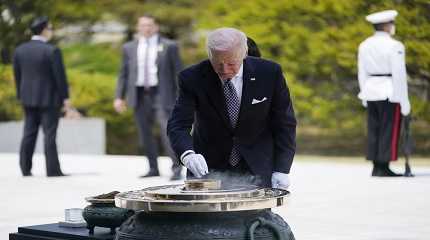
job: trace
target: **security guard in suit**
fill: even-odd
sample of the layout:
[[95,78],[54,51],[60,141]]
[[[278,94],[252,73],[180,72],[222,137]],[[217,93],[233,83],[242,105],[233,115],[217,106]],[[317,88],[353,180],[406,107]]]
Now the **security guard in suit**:
[[38,17],[32,23],[30,27],[33,35],[30,41],[24,43],[17,47],[15,51],[13,64],[16,83],[17,96],[23,106],[25,116],[24,121],[24,131],[20,149],[20,165],[23,176],[32,176],[32,158],[40,125],[44,133],[44,149],[46,160],[46,166],[47,176],[52,177],[60,177],[65,175],[61,170],[57,152],[56,137],[61,108],[70,109],[69,90],[64,66],[60,49],[53,45],[48,43],[53,34],[51,25],[47,17]]
[[358,96],[362,103],[368,110],[368,140],[367,159],[373,161],[373,166],[372,176],[383,176],[392,177],[401,175],[397,174],[390,170],[389,165],[390,161],[398,160],[398,142],[400,134],[401,115],[406,116],[410,113],[410,103],[408,98],[407,77],[405,63],[405,48],[403,44],[392,37],[395,33],[395,26],[394,22],[395,18],[398,14],[394,9],[370,14],[365,19],[374,25],[375,33],[360,44],[358,54],[358,76],[360,91]]

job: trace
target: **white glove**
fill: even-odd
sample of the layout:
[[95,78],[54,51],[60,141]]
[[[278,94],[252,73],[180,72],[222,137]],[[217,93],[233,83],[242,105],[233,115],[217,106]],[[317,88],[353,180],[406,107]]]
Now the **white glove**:
[[273,172],[271,182],[272,180],[272,187],[274,188],[278,188],[287,190],[290,184],[289,177],[289,175],[284,173],[277,172]]
[[410,102],[408,101],[405,102],[400,104],[401,106],[401,113],[403,116],[407,116],[410,112],[411,110]]
[[191,171],[195,177],[200,178],[208,173],[208,167],[205,159],[201,154],[197,154],[194,153],[186,155],[183,159],[183,163],[187,169]]
[[362,100],[362,103],[363,107],[367,108],[367,101],[366,100]]

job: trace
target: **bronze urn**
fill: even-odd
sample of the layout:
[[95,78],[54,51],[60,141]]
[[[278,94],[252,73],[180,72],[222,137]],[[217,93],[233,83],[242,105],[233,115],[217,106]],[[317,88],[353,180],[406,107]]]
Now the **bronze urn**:
[[94,229],[96,226],[100,227],[111,228],[111,234],[115,234],[115,229],[118,227],[126,220],[134,214],[133,210],[117,207],[115,205],[114,196],[120,192],[115,191],[113,192],[93,197],[86,198],[87,202],[92,203],[85,207],[82,214],[84,219],[87,223],[87,227],[90,234],[94,234]]
[[252,239],[264,239],[293,240],[294,236],[288,224],[278,215],[272,212],[271,208],[284,205],[289,194],[286,190],[271,188],[262,188],[251,185],[234,185],[224,184],[218,180],[211,180],[206,179],[186,181],[182,185],[169,185],[147,188],[140,190],[120,193],[115,196],[115,206],[136,211],[134,215],[123,223],[116,233],[115,240],[144,240],[161,239],[182,240],[235,239],[239,240]]

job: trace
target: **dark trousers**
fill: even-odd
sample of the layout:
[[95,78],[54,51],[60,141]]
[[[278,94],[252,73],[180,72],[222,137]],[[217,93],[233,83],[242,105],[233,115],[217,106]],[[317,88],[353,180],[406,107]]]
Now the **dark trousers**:
[[144,149],[149,160],[150,170],[158,170],[157,160],[159,153],[159,151],[156,137],[154,133],[154,120],[156,120],[160,128],[160,135],[163,147],[173,162],[172,169],[174,172],[181,171],[181,166],[171,147],[166,133],[168,117],[170,113],[160,104],[158,92],[156,87],[153,87],[146,90],[142,87],[137,87],[137,102],[134,113],[139,135],[139,147]]
[[387,100],[383,101],[368,101],[368,140],[367,159],[379,163],[387,163],[390,161],[397,160],[398,156],[398,145],[400,134],[401,117],[400,110],[400,105],[397,103],[392,103]]
[[44,134],[44,150],[46,161],[46,169],[47,175],[57,175],[61,172],[56,143],[56,136],[60,113],[60,109],[57,107],[48,107],[44,108],[36,107],[24,107],[25,116],[23,136],[20,149],[20,165],[23,176],[24,175],[30,174],[32,166],[32,158],[34,151],[38,133],[39,127],[41,124]]

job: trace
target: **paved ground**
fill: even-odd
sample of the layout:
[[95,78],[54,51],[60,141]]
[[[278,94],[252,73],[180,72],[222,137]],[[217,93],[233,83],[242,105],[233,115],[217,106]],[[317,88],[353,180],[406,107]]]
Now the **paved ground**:
[[[335,239],[358,240],[426,240],[430,238],[430,159],[422,159],[412,168],[418,177],[389,179],[369,177],[370,167],[365,161],[357,158],[341,158],[298,156],[293,166],[291,177],[292,183],[290,200],[287,205],[276,210],[290,225],[298,240],[331,240]],[[1,193],[0,210],[0,239],[7,239],[7,233],[16,231],[18,226],[32,225],[56,222],[64,218],[64,208],[85,207],[84,197],[116,190],[123,191],[132,190],[155,185],[168,184],[170,162],[164,158],[160,159],[161,172],[163,176],[144,180],[136,178],[147,170],[147,163],[142,157],[124,156],[108,156],[64,155],[60,158],[64,172],[73,174],[69,177],[59,178],[45,178],[44,159],[41,155],[35,156],[33,172],[35,176],[30,178],[21,178],[18,166],[18,157],[14,154],[0,154],[0,189]],[[403,169],[400,164],[393,167],[399,171]]]

